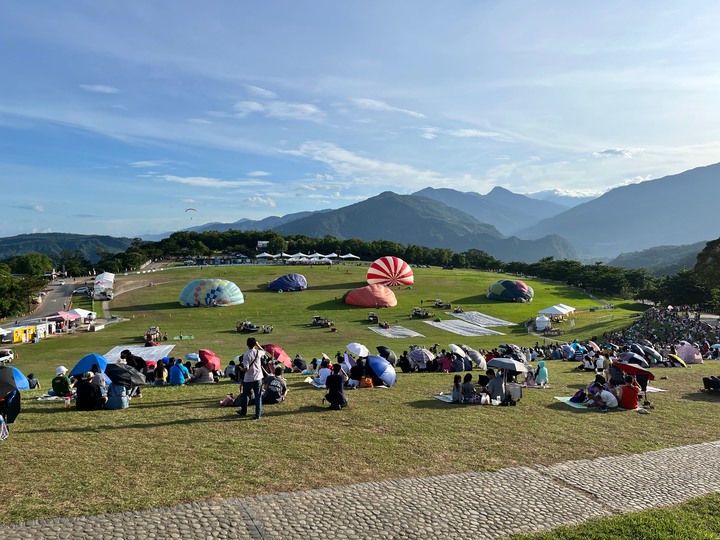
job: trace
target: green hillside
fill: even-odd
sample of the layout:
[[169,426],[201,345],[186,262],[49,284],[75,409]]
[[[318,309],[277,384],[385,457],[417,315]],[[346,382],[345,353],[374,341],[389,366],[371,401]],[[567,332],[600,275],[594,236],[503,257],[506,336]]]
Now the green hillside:
[[25,255],[29,253],[42,253],[56,260],[64,250],[75,251],[80,251],[90,262],[95,263],[100,259],[98,252],[118,253],[123,252],[131,245],[132,239],[128,238],[97,235],[86,235],[63,233],[34,233],[0,238],[0,261],[15,256]]

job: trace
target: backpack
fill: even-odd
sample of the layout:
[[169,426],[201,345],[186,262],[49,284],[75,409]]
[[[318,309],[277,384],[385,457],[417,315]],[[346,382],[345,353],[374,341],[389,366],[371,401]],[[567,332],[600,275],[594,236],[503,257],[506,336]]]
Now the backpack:
[[577,403],[582,403],[587,399],[587,395],[586,394],[585,389],[579,389],[569,400],[570,402]]
[[374,385],[371,377],[361,377],[359,387],[362,388],[374,388]]

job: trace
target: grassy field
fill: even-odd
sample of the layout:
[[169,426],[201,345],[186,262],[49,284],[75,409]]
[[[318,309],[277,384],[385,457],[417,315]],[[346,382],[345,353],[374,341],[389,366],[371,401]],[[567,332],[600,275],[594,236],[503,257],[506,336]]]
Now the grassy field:
[[[289,375],[289,401],[265,408],[262,422],[250,422],[217,405],[224,395],[238,389],[229,383],[202,386],[149,388],[124,411],[80,412],[63,408],[61,403],[34,401],[37,392],[23,392],[23,412],[3,445],[4,457],[0,475],[5,497],[1,521],[140,509],[182,502],[312,488],[366,481],[490,469],[521,464],[548,464],[572,458],[629,453],[719,438],[720,428],[704,394],[697,392],[701,375],[716,372],[714,364],[666,371],[668,379],[656,382],[669,392],[652,395],[657,408],[648,416],[630,412],[604,415],[569,408],[553,400],[553,395],[570,395],[592,377],[572,370],[571,363],[549,362],[552,390],[527,390],[518,407],[506,408],[446,405],[431,398],[434,393],[451,390],[452,374],[400,374],[393,389],[365,389],[349,392],[350,407],[340,412],[326,410],[321,404],[323,392],[303,383],[301,375]],[[119,277],[111,313],[128,319],[96,333],[80,332],[17,348],[21,356],[15,364],[25,372],[34,371],[47,388],[57,365],[73,366],[86,352],[104,353],[116,345],[141,344],[145,329],[156,324],[170,335],[193,334],[196,340],[175,342],[175,357],[209,347],[227,361],[244,351],[245,335],[234,333],[235,321],[247,318],[258,324],[273,324],[275,329],[267,340],[308,359],[325,352],[332,355],[354,340],[373,348],[384,343],[399,352],[413,344],[463,342],[480,349],[506,342],[529,345],[543,339],[528,334],[519,326],[498,329],[509,335],[467,339],[407,318],[413,307],[438,298],[512,322],[520,322],[559,301],[585,310],[600,304],[581,292],[563,286],[527,280],[537,291],[533,304],[503,304],[485,299],[484,291],[499,275],[457,270],[416,269],[416,286],[396,290],[398,308],[379,310],[380,318],[419,331],[426,338],[389,340],[367,330],[367,309],[349,308],[339,301],[347,290],[364,285],[364,267],[302,268],[311,286],[302,293],[271,293],[265,284],[290,270],[272,266],[249,268],[187,269]],[[224,277],[237,283],[246,295],[245,305],[228,308],[181,308],[176,301],[180,290],[189,280],[201,277]],[[616,302],[617,309],[578,313],[573,332],[566,322],[564,339],[585,339],[628,324],[636,306]],[[335,320],[338,332],[307,326],[315,313]],[[619,421],[629,429],[616,430]],[[601,444],[612,437],[613,445]]]

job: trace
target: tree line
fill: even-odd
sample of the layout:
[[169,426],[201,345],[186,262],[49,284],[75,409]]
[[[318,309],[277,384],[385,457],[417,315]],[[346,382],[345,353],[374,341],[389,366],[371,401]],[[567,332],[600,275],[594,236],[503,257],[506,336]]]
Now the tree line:
[[609,266],[601,262],[585,264],[574,260],[557,260],[550,256],[533,263],[501,261],[476,248],[459,253],[443,248],[431,248],[385,240],[365,241],[357,239],[342,240],[331,236],[316,238],[300,235],[282,235],[273,231],[229,231],[196,232],[179,231],[160,241],[144,241],[136,238],[124,253],[99,252],[100,261],[93,266],[80,252],[64,251],[57,260],[37,253],[13,257],[0,264],[0,316],[14,316],[27,310],[29,296],[37,292],[38,282],[30,281],[57,269],[71,276],[82,276],[105,271],[115,273],[138,270],[147,260],[179,260],[217,255],[257,255],[258,241],[268,243],[261,251],[273,253],[288,252],[353,254],[368,262],[386,255],[398,256],[410,264],[473,269],[540,278],[583,288],[594,293],[607,296],[648,301],[658,305],[690,304],[720,311],[720,243],[720,239],[709,242],[699,255],[695,267],[662,277],[655,277],[645,270]]

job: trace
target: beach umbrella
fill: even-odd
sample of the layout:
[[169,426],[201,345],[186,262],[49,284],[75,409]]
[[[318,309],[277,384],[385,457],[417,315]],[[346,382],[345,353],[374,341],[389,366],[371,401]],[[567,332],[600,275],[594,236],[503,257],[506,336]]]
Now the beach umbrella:
[[394,385],[397,377],[395,369],[385,358],[378,356],[371,355],[367,359],[369,365],[375,374],[383,383],[389,387]]
[[703,363],[702,355],[699,350],[695,347],[688,344],[677,347],[677,356],[683,359],[686,364],[698,364]]
[[145,376],[138,370],[126,364],[108,364],[105,369],[105,374],[110,380],[113,383],[119,384],[126,387],[143,385],[146,384]]
[[200,360],[205,367],[210,370],[216,371],[222,369],[221,365],[221,361],[217,354],[210,350],[206,349],[201,349],[198,353]]
[[484,356],[478,351],[469,347],[465,346],[464,349],[468,357],[477,365],[479,369],[483,370],[487,370],[486,360]]
[[568,344],[566,343],[562,345],[562,349],[566,355],[574,355],[574,349]]
[[417,348],[410,351],[408,357],[412,360],[416,362],[421,363],[427,362],[433,360],[436,356],[431,351],[425,348]]
[[498,369],[502,369],[508,371],[513,371],[523,373],[527,373],[527,368],[524,363],[518,361],[510,358],[499,357],[501,358],[494,358],[488,361],[487,362],[487,367],[490,367]]
[[678,356],[673,354],[669,354],[668,357],[670,359],[676,363],[678,363],[683,367],[687,367],[686,363],[683,359]]
[[714,344],[709,348],[714,349],[720,349],[720,343],[715,343],[717,344]]
[[198,353],[187,353],[185,356],[186,359],[191,361],[196,362],[200,359]]
[[635,364],[630,363],[618,362],[614,362],[613,365],[622,371],[631,375],[638,376],[642,376],[647,377],[648,380],[654,380],[655,378],[653,373],[646,369],[642,367]]
[[14,371],[8,366],[0,366],[0,398],[4,398],[6,396],[11,392],[18,390],[18,386],[15,378]]
[[367,347],[357,342],[354,342],[347,345],[346,348],[353,354],[360,357],[366,357],[369,355],[369,351]]
[[292,369],[292,361],[288,354],[280,347],[276,345],[272,344],[266,344],[261,347],[276,360],[282,363],[287,369]]
[[643,347],[636,343],[632,343],[630,346],[630,351],[636,353],[642,357],[645,353]]
[[646,368],[650,366],[644,357],[631,351],[626,351],[618,355],[618,359],[622,362],[635,364]]
[[379,355],[387,360],[390,364],[395,365],[397,361],[397,355],[393,350],[386,346],[376,346]]
[[452,352],[465,359],[466,353],[459,345],[454,344],[450,344],[449,347]]
[[646,339],[639,339],[638,342],[639,344],[650,347],[654,347],[653,343]]
[[100,371],[104,372],[108,363],[104,356],[94,353],[90,353],[81,358],[69,374],[71,376],[77,376],[89,372],[94,364],[98,365]]
[[655,361],[658,362],[662,361],[662,356],[658,351],[653,348],[652,347],[643,345],[642,348],[647,355],[652,356]]
[[588,347],[594,351],[596,352],[600,352],[601,349],[600,348],[594,341],[590,340],[587,343]]

